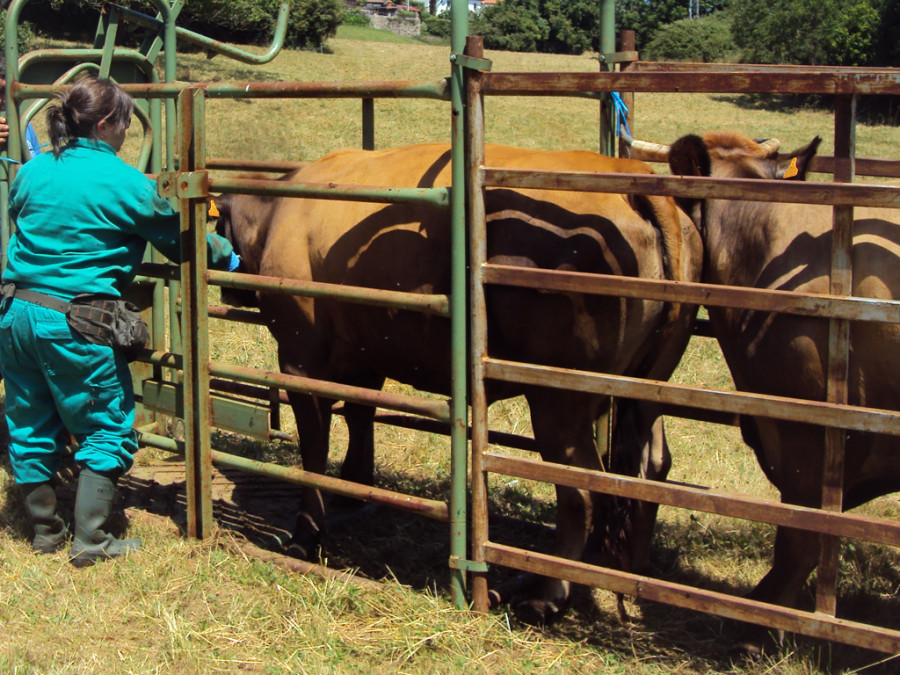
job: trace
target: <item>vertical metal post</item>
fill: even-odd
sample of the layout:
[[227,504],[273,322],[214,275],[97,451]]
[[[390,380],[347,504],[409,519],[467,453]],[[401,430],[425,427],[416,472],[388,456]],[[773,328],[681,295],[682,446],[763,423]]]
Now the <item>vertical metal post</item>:
[[[467,393],[467,300],[465,190],[465,159],[464,90],[464,69],[454,59],[451,63],[451,176],[451,241],[452,261],[450,303],[451,307],[451,445],[450,547],[452,559],[462,560],[466,558],[467,522],[467,424],[468,420]],[[451,53],[463,54],[468,28],[468,8],[466,0],[451,0]],[[466,605],[464,571],[451,568],[451,592],[455,605],[461,608]]]
[[[471,312],[470,331],[471,357],[471,394],[472,422],[471,441],[472,445],[471,474],[472,487],[471,522],[471,559],[476,563],[485,563],[485,543],[489,541],[486,474],[483,467],[483,455],[488,446],[487,400],[485,395],[483,359],[487,356],[487,323],[485,294],[481,271],[486,260],[486,237],[484,196],[481,168],[485,162],[484,114],[481,72],[469,71],[466,80],[466,97],[467,105],[466,126],[468,142],[466,163],[468,172],[467,191],[468,204],[470,277],[469,292]],[[487,612],[489,608],[488,588],[486,572],[473,571],[471,578],[471,592],[474,611]],[[478,58],[483,57],[483,37],[469,37],[465,54]]]
[[[853,206],[835,206],[832,235],[832,259],[830,283],[830,294],[840,296],[849,296],[852,292],[852,240]],[[855,129],[856,95],[836,96],[834,137],[835,147],[834,182],[852,182],[855,171]],[[826,398],[829,402],[846,404],[848,399],[849,343],[849,321],[833,319],[829,323],[828,377]],[[843,508],[844,459],[846,430],[829,426],[826,430],[823,470],[822,509],[840,512]],[[835,615],[839,538],[823,536],[817,578],[816,611],[831,615]]]
[[370,98],[362,98],[362,148],[365,150],[374,150],[375,146],[374,133],[374,99]]
[[[615,0],[601,0],[600,29],[600,71],[611,71],[614,67],[605,57],[615,52]],[[600,133],[599,150],[602,155],[615,156],[615,109],[611,102],[611,98],[607,95],[600,99]]]
[[104,34],[104,42],[101,54],[100,66],[98,76],[101,78],[109,78],[113,57],[113,53],[120,17],[120,11],[114,6],[108,8],[108,22]]
[[[626,118],[629,129],[633,137],[635,137],[634,108],[634,92],[620,92],[623,102],[628,109]],[[620,34],[620,51],[625,52],[635,52],[635,30],[623,30]],[[628,155],[624,145],[624,141],[620,138],[618,146],[618,156],[623,157]],[[620,62],[620,71],[625,71],[631,67],[631,62]],[[617,119],[614,124],[618,123]]]
[[[208,302],[206,228],[206,200],[179,196],[182,224],[181,239],[183,262],[181,267],[183,342],[184,348],[185,448],[188,531],[189,536],[203,538],[210,534],[212,523],[211,474],[212,470],[210,431],[211,421],[209,377]],[[177,178],[179,195],[190,185],[183,173],[205,169],[205,99],[202,90],[184,90],[179,94],[178,105],[180,116],[179,134],[180,168]]]

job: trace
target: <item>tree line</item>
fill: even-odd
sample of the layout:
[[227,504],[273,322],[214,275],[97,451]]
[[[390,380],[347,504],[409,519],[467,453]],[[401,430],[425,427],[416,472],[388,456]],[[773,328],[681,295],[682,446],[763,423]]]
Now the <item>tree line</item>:
[[[281,0],[188,0],[178,15],[177,25],[221,41],[245,44],[267,44],[271,41]],[[36,32],[49,33],[56,37],[69,37],[80,39],[86,34],[92,35],[96,27],[104,0],[32,0],[24,6],[21,18],[24,23],[21,32],[31,39]],[[321,48],[329,37],[333,37],[344,16],[345,6],[344,0],[290,0],[291,6],[284,46],[296,48]],[[156,11],[148,0],[115,0],[118,5],[129,7],[144,14],[155,15]],[[49,24],[45,18],[51,14],[62,19]],[[0,0],[0,5],[6,6],[9,0]],[[131,30],[126,23],[120,30]],[[0,45],[5,37],[0,30]]]
[[[643,58],[663,60],[726,61],[829,66],[900,66],[900,43],[893,35],[900,24],[900,0],[702,0],[616,0],[616,32],[627,29],[635,31],[637,47]],[[599,50],[600,9],[598,0],[503,0],[499,4],[486,7],[472,19],[470,33],[484,35],[486,48],[577,54],[589,49]]]
[[[900,66],[900,43],[892,34],[900,24],[900,0],[667,0],[616,0],[616,34],[625,29],[635,30],[637,47],[644,60],[734,61],[829,66]],[[598,0],[504,0],[470,16],[470,33],[484,36],[487,49],[575,54],[600,48],[600,4]],[[189,0],[179,15],[178,25],[224,41],[265,44],[270,41],[280,0]],[[347,15],[345,0],[293,0],[285,46],[297,48],[322,48]],[[30,20],[43,31],[51,29],[39,20],[50,10],[65,17],[52,30],[82,34],[95,28],[103,0],[33,0],[26,5],[22,17],[26,22],[19,42],[31,36]],[[423,11],[425,31],[437,35],[449,35],[448,15],[434,16],[434,0],[410,0]],[[145,0],[118,0],[120,4],[153,14],[152,5]]]

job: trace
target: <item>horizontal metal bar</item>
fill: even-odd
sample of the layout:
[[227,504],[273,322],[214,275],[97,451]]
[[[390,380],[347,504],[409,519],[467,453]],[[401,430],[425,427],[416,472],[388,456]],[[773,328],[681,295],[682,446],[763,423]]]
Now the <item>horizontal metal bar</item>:
[[[325,297],[342,301],[421,312],[428,315],[450,317],[449,300],[448,295],[411,293],[284,278],[210,270],[207,275],[208,283],[231,288],[276,292],[305,297]],[[265,325],[260,313],[217,306],[212,306],[209,314],[218,318],[245,321]],[[180,279],[180,268],[171,264],[143,263],[139,270],[142,275],[176,281]]]
[[670,482],[656,481],[608,473],[604,473],[531,459],[484,453],[485,471],[513,477],[561,485],[623,497],[730,517],[739,518],[895,546],[900,546],[900,523],[848,513],[843,513],[785,504],[778,501],[704,487]]
[[[447,78],[436,81],[353,81],[331,82],[256,82],[252,81],[224,83],[210,82],[182,82],[151,84],[141,83],[122,83],[122,88],[134,98],[174,98],[185,89],[202,90],[208,98],[239,99],[266,98],[422,98],[436,100],[449,100],[449,82]],[[17,99],[49,98],[67,85],[20,85],[16,92]]]
[[652,578],[524,550],[487,541],[484,545],[486,562],[518,570],[552,577],[601,588],[614,592],[741,621],[753,623],[836,642],[840,642],[888,653],[900,653],[900,632],[888,629],[836,618],[823,614],[802,611]]
[[639,52],[635,51],[621,51],[602,54],[599,55],[599,62],[609,64],[620,63],[631,63],[639,61]]
[[162,279],[172,281],[180,281],[180,266],[164,263],[158,263],[142,262],[138,271],[140,275],[150,278],[157,279]]
[[[391,410],[425,416],[446,423],[450,422],[449,403],[445,400],[434,400],[396,394],[326,381],[240,366],[210,362],[210,375],[268,387],[274,386],[284,390],[316,395],[331,399],[353,402]],[[177,370],[183,370],[183,355],[160,351],[142,353],[138,360],[160,366]]]
[[839,297],[822,294],[799,293],[788,291],[749,288],[700,283],[667,281],[610,275],[528,268],[488,263],[482,266],[482,280],[487,283],[565,292],[589,293],[712,306],[734,307],[815,317],[891,323],[900,323],[900,302],[856,297]]
[[[900,160],[888,159],[855,157],[854,162],[854,175],[859,176],[890,177],[896,178],[900,177]],[[835,157],[827,155],[817,155],[808,163],[808,170],[814,172],[834,174]]]
[[227,287],[250,290],[277,292],[306,297],[326,298],[375,306],[386,307],[416,311],[431,315],[449,317],[449,298],[445,295],[410,293],[371,288],[298,280],[276,277],[209,270],[208,275],[208,283]]
[[234,193],[303,198],[308,198],[364,202],[421,204],[444,208],[449,206],[451,187],[419,188],[403,188],[379,186],[326,183],[306,183],[259,179],[227,177],[228,178],[211,178],[209,182],[209,192],[224,193]]
[[211,157],[206,160],[206,168],[210,170],[225,170],[271,172],[276,173],[286,173],[304,166],[309,162],[297,161],[275,160],[257,160]]
[[774,64],[677,62],[660,62],[645,60],[640,60],[630,69],[636,72],[651,72],[674,73],[682,72],[731,73],[737,74],[744,73],[771,73],[783,75],[792,74],[801,78],[809,76],[835,76],[839,77],[865,75],[869,77],[896,74],[898,70],[894,67],[824,66],[818,65]]
[[715,198],[802,203],[900,208],[900,188],[895,186],[854,183],[819,183],[755,179],[695,177],[613,173],[585,173],[482,167],[480,173],[486,187],[497,187],[639,194],[654,194],[701,199]]
[[510,95],[553,96],[577,94],[583,92],[627,91],[631,92],[740,93],[811,94],[875,94],[900,95],[900,71],[888,68],[872,70],[803,72],[753,72],[711,72],[702,68],[675,72],[645,72],[637,71],[585,73],[485,73],[482,86],[484,95]]
[[[347,497],[401,509],[442,522],[449,522],[449,511],[446,503],[355,483],[341,479],[296,468],[286,467],[271,463],[261,462],[218,451],[212,449],[211,458],[214,464],[239,470],[258,475],[276,478],[287,482],[316,488]],[[158,435],[141,432],[138,443],[184,455],[184,443]]]
[[402,395],[332,382],[233,365],[211,362],[209,371],[212,376],[229,378],[244,382],[265,386],[276,386],[285,390],[311,394],[333,399],[375,406],[396,411],[416,414],[446,422],[450,421],[449,406],[447,400],[434,400]]
[[[855,159],[854,176],[900,178],[900,160],[856,157]],[[807,166],[809,172],[829,174],[834,174],[834,157],[829,155],[817,155],[812,158]],[[643,159],[642,161],[650,163],[666,163],[665,159]]]
[[486,378],[539,386],[695,407],[795,421],[824,426],[887,434],[900,435],[900,412],[768,395],[707,389],[658,381],[507,361],[488,358],[483,361]]
[[257,325],[266,325],[266,322],[259,311],[239,309],[232,307],[217,305],[208,305],[208,314],[211,318]]

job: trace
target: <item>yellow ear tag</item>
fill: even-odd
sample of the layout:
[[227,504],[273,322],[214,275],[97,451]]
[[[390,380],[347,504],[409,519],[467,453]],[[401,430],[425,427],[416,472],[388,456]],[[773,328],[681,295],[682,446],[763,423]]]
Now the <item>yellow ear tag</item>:
[[799,172],[797,165],[797,158],[793,156],[788,167],[783,175],[783,178],[791,178],[797,176]]
[[215,203],[214,200],[210,200],[208,215],[212,218],[218,218],[220,215]]

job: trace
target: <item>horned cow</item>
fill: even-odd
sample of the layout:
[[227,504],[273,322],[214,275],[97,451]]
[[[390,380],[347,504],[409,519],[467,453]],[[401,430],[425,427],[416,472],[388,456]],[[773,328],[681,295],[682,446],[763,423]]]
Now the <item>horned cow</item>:
[[[828,294],[832,239],[832,210],[830,206],[710,199],[683,203],[701,227],[705,253],[703,280],[708,283]],[[710,322],[737,387],[742,391],[825,401],[828,354],[828,322],[822,319],[733,308],[709,307]],[[821,507],[825,435],[824,427],[755,416],[741,419],[743,439],[755,452],[765,474],[780,491],[783,502],[810,507]],[[672,174],[738,178],[803,180],[820,140],[779,158],[777,152],[736,134],[714,133],[704,137],[686,136],[673,144],[668,154]],[[900,399],[900,325],[854,321],[850,329],[849,404],[896,410]],[[853,296],[891,300],[900,298],[900,227],[897,210],[856,208],[853,229],[852,266]],[[846,440],[844,478],[844,509],[851,509],[874,498],[900,489],[900,438],[850,430]],[[817,565],[820,543],[816,533],[782,527],[777,530],[772,567],[750,595],[757,600],[795,606],[803,583]],[[753,633],[744,647],[758,650],[760,634]]]

